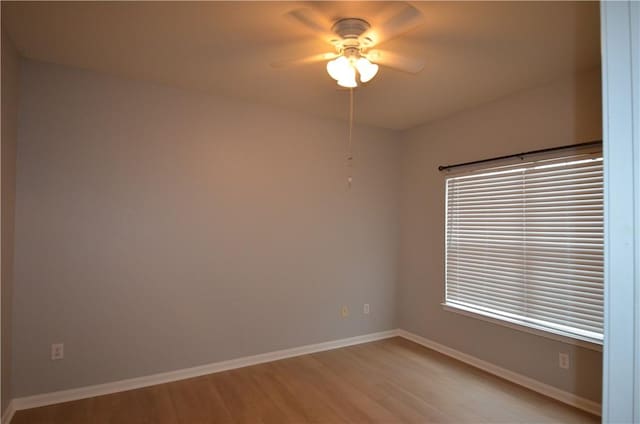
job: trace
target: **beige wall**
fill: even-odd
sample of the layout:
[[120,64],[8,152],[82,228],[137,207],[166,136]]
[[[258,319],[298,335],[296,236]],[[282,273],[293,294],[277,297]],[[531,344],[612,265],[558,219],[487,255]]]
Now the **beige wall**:
[[[148,83],[127,81],[89,72],[34,62],[24,62],[18,157],[16,240],[16,283],[14,299],[14,395],[18,397],[168,371],[258,353],[394,328],[398,219],[399,149],[392,132],[358,126],[354,131],[356,172],[352,192],[346,191],[346,123],[312,118],[291,112],[193,93]],[[49,360],[51,342],[65,343],[65,360]],[[340,317],[342,304],[352,307],[348,320]],[[371,303],[371,315],[362,315],[363,303]],[[336,92],[343,97],[347,114],[348,92]]]
[[[601,394],[601,353],[507,328],[443,310],[440,304],[444,299],[444,177],[437,169],[438,165],[457,163],[544,148],[601,139],[601,99],[600,76],[597,70],[546,86],[518,93],[500,100],[406,132],[402,136],[402,178],[400,264],[397,310],[400,327],[482,359],[592,400],[599,401]],[[572,367],[569,371],[558,368],[559,351],[571,353]]]
[[16,150],[18,115],[19,63],[19,59],[14,47],[6,35],[2,31],[1,40],[1,76],[1,103],[2,111],[1,118],[2,122],[1,135],[1,235],[1,289],[2,305],[1,374],[1,413],[5,411],[11,396],[10,386],[11,376],[11,323],[13,275],[14,243],[14,221],[16,186]]

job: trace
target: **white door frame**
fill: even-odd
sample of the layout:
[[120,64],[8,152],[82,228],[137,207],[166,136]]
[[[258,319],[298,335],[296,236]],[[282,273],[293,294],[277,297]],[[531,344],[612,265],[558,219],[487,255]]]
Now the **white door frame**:
[[607,423],[640,423],[640,127],[640,3],[627,1],[602,1],[601,6],[603,108],[603,133],[605,172],[605,304],[602,420]]

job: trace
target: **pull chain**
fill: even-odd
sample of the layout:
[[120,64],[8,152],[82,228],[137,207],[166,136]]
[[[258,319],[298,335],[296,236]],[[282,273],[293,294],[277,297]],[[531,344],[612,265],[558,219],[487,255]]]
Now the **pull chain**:
[[347,177],[348,185],[348,189],[350,190],[352,185],[353,179],[353,162],[352,139],[353,126],[354,108],[354,93],[353,88],[350,88],[349,99],[349,124],[348,147],[347,165],[348,171],[348,179]]

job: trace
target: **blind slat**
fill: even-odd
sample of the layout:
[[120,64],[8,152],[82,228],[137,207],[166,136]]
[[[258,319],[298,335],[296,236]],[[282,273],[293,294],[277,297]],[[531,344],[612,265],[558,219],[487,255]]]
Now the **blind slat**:
[[575,281],[560,279],[541,278],[539,275],[537,281],[533,281],[533,276],[518,275],[514,273],[503,272],[499,273],[493,273],[490,277],[486,277],[486,271],[478,271],[460,266],[453,265],[453,270],[446,275],[458,278],[464,278],[470,281],[477,280],[488,282],[496,281],[502,284],[519,283],[524,284],[524,279],[528,276],[527,280],[530,286],[537,285],[541,287],[548,286],[553,288],[554,285],[558,287],[572,290],[575,292],[582,292],[584,297],[587,297],[587,293],[592,293],[593,295],[602,296],[598,283],[582,281],[580,285],[575,284]]
[[[580,265],[580,269],[590,270],[603,272],[603,263],[596,260],[577,259],[573,257],[560,257],[553,255],[536,255],[534,256],[527,254],[527,262],[532,266],[545,266],[552,268],[556,266],[561,270],[566,269],[567,265],[574,264]],[[472,260],[489,260],[497,262],[512,262],[516,264],[520,264],[522,260],[522,256],[520,252],[492,252],[488,253],[486,250],[478,249],[468,249],[462,250],[458,249],[454,258],[468,258]]]
[[[574,321],[583,323],[592,326],[592,328],[596,328],[600,326],[599,321],[593,318],[594,315],[602,312],[602,309],[594,308],[589,309],[577,307],[574,305],[554,303],[532,298],[526,303],[520,303],[521,312],[532,310],[538,311],[538,315],[554,319],[563,318],[568,321]],[[500,308],[502,303],[507,303],[511,301],[507,295],[497,298],[488,293],[478,292],[469,286],[460,291],[458,299],[462,300],[477,297],[482,297],[489,302],[493,302],[498,304],[497,308]],[[518,309],[513,307],[509,310],[513,310]],[[510,299],[516,299],[512,295]],[[511,305],[519,305],[512,302]],[[563,315],[571,315],[567,318]]]

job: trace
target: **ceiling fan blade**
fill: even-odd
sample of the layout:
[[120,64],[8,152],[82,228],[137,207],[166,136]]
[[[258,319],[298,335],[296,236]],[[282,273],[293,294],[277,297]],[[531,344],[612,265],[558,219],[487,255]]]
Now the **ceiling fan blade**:
[[309,56],[300,58],[282,60],[280,61],[272,62],[271,65],[274,68],[280,68],[296,66],[318,62],[331,60],[339,56],[338,54],[333,52],[328,52]]
[[301,8],[299,9],[295,9],[287,13],[286,16],[300,24],[327,42],[331,42],[332,39],[336,37],[331,31],[332,23],[324,16],[310,8]]
[[383,50],[375,49],[369,51],[366,55],[367,59],[374,63],[408,73],[418,73],[424,68],[425,64],[424,60],[420,59],[406,57],[389,51]]
[[380,23],[376,23],[368,30],[359,37],[365,45],[372,47],[396,37],[412,29],[421,24],[423,20],[423,16],[421,12],[410,4],[404,3],[395,3],[387,10]]

